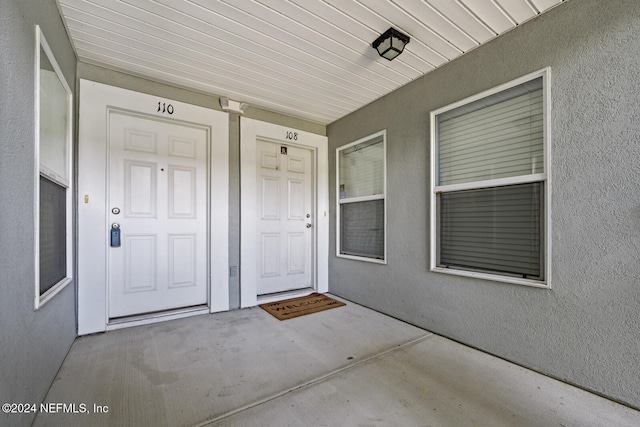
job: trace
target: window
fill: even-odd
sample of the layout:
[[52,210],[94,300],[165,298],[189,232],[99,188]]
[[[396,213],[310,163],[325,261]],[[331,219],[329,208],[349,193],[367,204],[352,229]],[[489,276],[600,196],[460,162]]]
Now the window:
[[35,97],[36,113],[36,156],[35,227],[35,308],[37,309],[49,300],[71,281],[72,260],[71,219],[72,198],[71,185],[71,139],[72,93],[39,27],[36,25],[36,53],[35,80],[36,88]]
[[386,132],[382,131],[375,134],[346,145],[337,149],[337,256],[341,257],[381,263],[386,263],[386,207],[385,203],[386,191]]
[[442,272],[542,287],[549,287],[548,154],[548,129],[546,108],[549,70],[545,69],[481,94],[440,109],[431,113],[432,185],[431,208],[431,271]]

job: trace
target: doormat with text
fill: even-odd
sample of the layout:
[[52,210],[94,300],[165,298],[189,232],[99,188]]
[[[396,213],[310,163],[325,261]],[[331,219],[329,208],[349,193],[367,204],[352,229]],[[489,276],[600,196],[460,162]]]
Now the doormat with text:
[[275,317],[280,320],[284,320],[334,308],[347,305],[342,302],[321,294],[313,293],[307,296],[300,297],[279,301],[262,304],[259,305],[260,307]]

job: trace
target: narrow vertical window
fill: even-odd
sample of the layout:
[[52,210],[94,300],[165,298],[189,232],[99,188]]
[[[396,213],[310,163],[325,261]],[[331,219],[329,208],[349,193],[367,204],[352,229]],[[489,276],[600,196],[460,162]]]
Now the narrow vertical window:
[[35,70],[36,86],[35,98],[36,112],[36,160],[35,241],[36,264],[35,285],[35,305],[36,309],[49,300],[71,281],[72,262],[71,215],[72,204],[71,181],[71,139],[72,93],[39,27],[36,25],[36,66]]
[[386,133],[383,131],[346,145],[337,149],[337,256],[342,257],[383,263],[386,261]]
[[451,273],[538,286],[548,286],[548,247],[547,234],[548,166],[546,161],[547,131],[545,108],[548,70],[544,70],[493,90],[443,108],[431,114],[432,140],[432,254],[431,267],[433,271]]

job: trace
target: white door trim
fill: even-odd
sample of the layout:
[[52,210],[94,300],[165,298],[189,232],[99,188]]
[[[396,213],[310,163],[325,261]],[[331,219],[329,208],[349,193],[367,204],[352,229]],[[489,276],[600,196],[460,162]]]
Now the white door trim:
[[[209,129],[210,138],[209,159],[209,190],[210,222],[208,227],[210,238],[210,251],[209,312],[229,310],[228,259],[228,114],[218,111],[81,79],[80,84],[80,103],[77,191],[78,239],[78,334],[82,335],[109,330],[115,327],[123,327],[122,323],[110,326],[108,317],[107,260],[108,235],[107,212],[107,123],[108,109],[119,109],[181,122],[200,125]],[[166,109],[158,111],[159,102],[171,106],[170,112]],[[158,316],[159,321],[173,316]],[[131,324],[140,324],[139,320]]]
[[249,307],[257,305],[258,301],[256,281],[257,277],[256,267],[257,263],[256,256],[257,228],[255,219],[256,205],[256,139],[260,138],[285,145],[294,145],[311,149],[314,153],[314,167],[316,175],[314,181],[316,194],[314,226],[315,230],[315,241],[313,269],[314,287],[316,291],[321,293],[328,292],[329,205],[328,182],[328,139],[324,136],[247,118],[241,117],[240,165],[241,177],[241,282],[240,287],[241,307]]

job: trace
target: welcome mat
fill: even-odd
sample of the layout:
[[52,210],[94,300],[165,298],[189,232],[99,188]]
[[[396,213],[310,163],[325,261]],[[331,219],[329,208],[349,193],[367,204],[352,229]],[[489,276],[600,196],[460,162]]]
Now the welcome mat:
[[347,304],[322,294],[314,293],[307,296],[294,298],[270,303],[260,304],[260,307],[275,317],[280,320],[284,320],[314,313],[346,305]]

